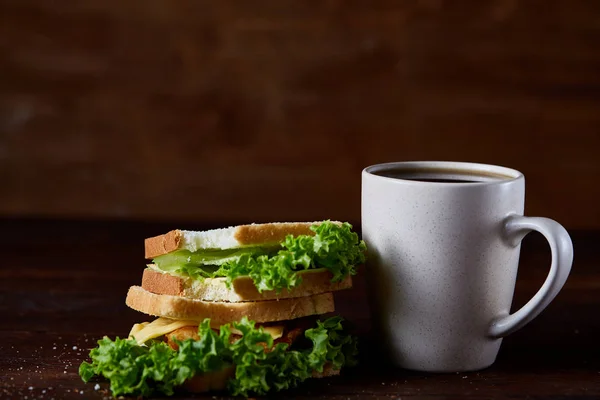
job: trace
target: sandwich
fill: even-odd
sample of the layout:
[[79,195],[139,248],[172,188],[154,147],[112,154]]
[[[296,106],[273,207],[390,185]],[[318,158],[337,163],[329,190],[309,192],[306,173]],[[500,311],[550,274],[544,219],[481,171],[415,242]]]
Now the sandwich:
[[309,378],[320,378],[339,374],[342,367],[354,365],[357,354],[357,339],[346,331],[346,323],[341,317],[326,315],[335,311],[333,292],[352,287],[352,277],[365,260],[366,247],[348,223],[324,221],[312,223],[275,223],[243,225],[199,232],[176,230],[145,240],[145,259],[151,260],[143,271],[141,285],[130,287],[126,299],[127,306],[156,319],[134,325],[126,339],[103,337],[90,352],[91,362],[82,362],[78,373],[86,383],[96,376],[108,379],[113,396],[126,395],[142,396],[171,395],[179,390],[198,392],[227,390],[234,395],[261,395],[294,387]]

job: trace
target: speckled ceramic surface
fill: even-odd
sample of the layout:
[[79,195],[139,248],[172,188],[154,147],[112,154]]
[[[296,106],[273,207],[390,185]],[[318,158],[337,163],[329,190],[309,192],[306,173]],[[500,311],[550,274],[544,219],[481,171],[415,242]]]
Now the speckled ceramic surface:
[[[492,365],[497,355],[502,337],[520,328],[540,313],[561,289],[568,276],[572,261],[572,244],[566,231],[557,223],[549,219],[523,217],[525,190],[525,181],[522,174],[512,169],[479,164],[442,162],[411,162],[374,165],[362,171],[362,223],[363,237],[369,249],[368,272],[370,299],[375,328],[382,337],[386,352],[395,364],[410,369],[441,372],[477,370]],[[548,240],[553,254],[549,277],[534,298],[516,313],[509,315],[514,289],[522,237],[531,230],[539,230]],[[439,171],[476,171],[504,177],[475,183],[446,183],[418,181],[380,176],[387,170],[402,171],[414,171],[422,168]]]

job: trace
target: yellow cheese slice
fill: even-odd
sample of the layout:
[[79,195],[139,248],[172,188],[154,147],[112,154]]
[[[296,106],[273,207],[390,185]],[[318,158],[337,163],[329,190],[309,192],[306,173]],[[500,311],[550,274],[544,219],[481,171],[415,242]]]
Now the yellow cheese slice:
[[[129,334],[129,338],[134,338],[140,345],[150,340],[167,334],[177,329],[188,326],[198,326],[198,321],[182,320],[175,320],[161,317],[151,322],[145,322],[138,324],[134,324]],[[284,328],[283,326],[269,326],[263,328],[265,333],[270,334],[274,340],[282,337]],[[239,335],[242,335],[242,332],[232,327],[231,328],[231,333]],[[217,327],[213,327],[213,329],[218,329],[218,325]]]
[[142,344],[150,340],[167,334],[177,329],[187,326],[198,326],[198,321],[174,320],[161,317],[149,323],[147,322],[140,324],[135,324],[130,332],[129,337],[133,337],[137,342],[138,344]]
[[143,328],[149,324],[149,322],[141,322],[143,323],[134,324],[128,336],[130,338],[132,338],[138,334]]

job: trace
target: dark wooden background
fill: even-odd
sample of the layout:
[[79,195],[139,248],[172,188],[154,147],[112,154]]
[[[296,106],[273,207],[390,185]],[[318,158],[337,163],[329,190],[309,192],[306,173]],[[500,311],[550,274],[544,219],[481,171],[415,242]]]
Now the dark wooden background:
[[527,213],[553,217],[572,229],[600,229],[600,2],[595,0],[373,1],[269,1],[104,1],[0,0],[0,216],[94,218],[212,222],[332,218],[358,222],[360,217],[360,170],[367,165],[385,161],[427,159],[476,161],[501,164],[522,170],[527,178]]

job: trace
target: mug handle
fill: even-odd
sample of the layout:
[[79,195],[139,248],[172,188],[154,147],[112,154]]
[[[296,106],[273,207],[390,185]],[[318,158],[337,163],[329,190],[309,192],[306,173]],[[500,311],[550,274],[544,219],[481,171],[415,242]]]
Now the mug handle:
[[542,234],[549,243],[551,251],[551,264],[550,271],[545,281],[540,289],[524,306],[514,313],[494,320],[489,328],[488,335],[494,338],[500,338],[510,334],[520,329],[540,314],[556,296],[565,283],[570,272],[573,259],[573,248],[571,239],[565,228],[555,221],[547,218],[510,215],[504,222],[503,233],[505,238],[511,246],[517,246],[529,232],[536,231]]

